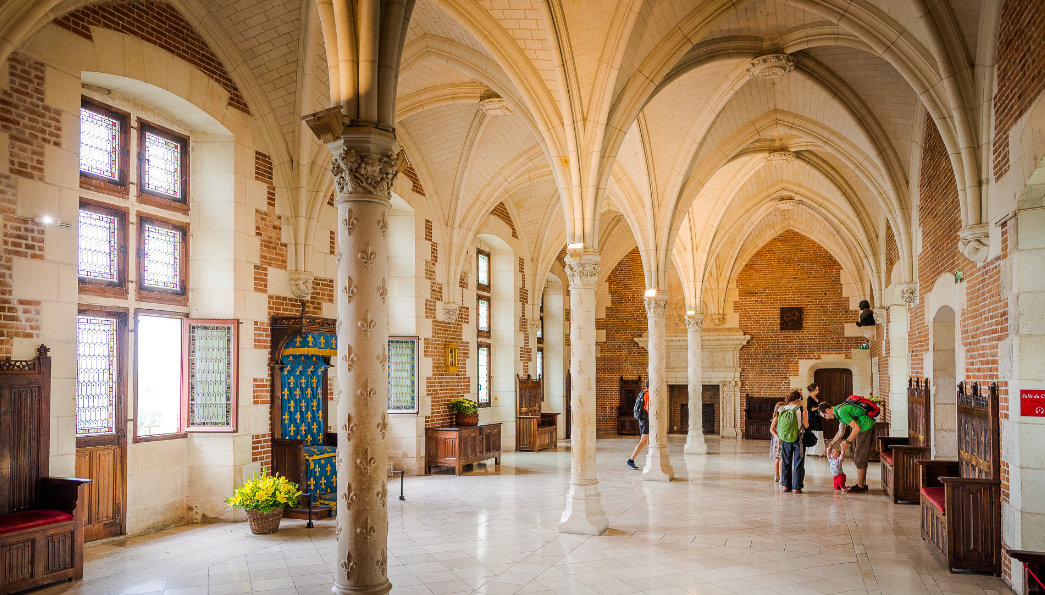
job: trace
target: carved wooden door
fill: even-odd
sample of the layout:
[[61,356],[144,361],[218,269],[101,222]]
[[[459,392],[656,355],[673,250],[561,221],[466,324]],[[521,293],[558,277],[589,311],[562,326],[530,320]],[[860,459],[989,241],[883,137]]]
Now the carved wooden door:
[[125,527],[127,417],[125,388],[126,346],[126,314],[81,310],[77,330],[77,441],[75,471],[77,477],[91,479],[86,488],[85,540],[90,541],[123,534]]
[[[820,387],[819,400],[833,406],[841,404],[852,394],[853,388],[852,370],[837,368],[826,368],[814,371],[814,380]],[[823,429],[825,439],[828,443],[838,430],[838,421],[824,419]]]

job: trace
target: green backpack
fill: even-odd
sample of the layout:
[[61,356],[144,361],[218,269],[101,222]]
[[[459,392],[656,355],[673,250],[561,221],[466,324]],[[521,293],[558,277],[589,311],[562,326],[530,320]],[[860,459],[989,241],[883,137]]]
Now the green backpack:
[[796,442],[798,439],[801,410],[800,406],[790,406],[779,409],[776,427],[781,442]]

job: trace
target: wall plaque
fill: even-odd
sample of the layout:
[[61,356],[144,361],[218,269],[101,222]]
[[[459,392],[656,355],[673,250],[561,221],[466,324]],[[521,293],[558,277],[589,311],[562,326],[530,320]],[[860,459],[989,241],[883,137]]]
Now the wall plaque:
[[1020,395],[1020,406],[1021,416],[1026,417],[1045,417],[1045,390],[1021,390]]
[[458,348],[456,344],[452,343],[445,343],[445,361],[446,371],[449,373],[456,373],[458,369]]
[[780,307],[780,330],[802,330],[803,326],[803,307]]

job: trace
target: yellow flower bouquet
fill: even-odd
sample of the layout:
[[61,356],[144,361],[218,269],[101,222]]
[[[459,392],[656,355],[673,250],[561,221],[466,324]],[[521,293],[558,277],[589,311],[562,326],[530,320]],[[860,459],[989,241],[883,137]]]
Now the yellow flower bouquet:
[[249,510],[254,510],[265,513],[288,506],[296,506],[301,495],[298,485],[279,475],[269,475],[268,470],[263,470],[262,474],[255,473],[251,479],[235,489],[233,495],[224,501],[231,507],[239,507]]

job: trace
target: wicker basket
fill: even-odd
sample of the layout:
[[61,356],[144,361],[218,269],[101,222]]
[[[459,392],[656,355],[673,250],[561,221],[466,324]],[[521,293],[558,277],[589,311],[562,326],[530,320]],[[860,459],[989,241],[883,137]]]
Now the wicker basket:
[[252,509],[247,509],[246,512],[250,529],[253,534],[260,535],[265,535],[274,533],[278,530],[283,513],[282,507],[268,512],[263,512]]
[[477,426],[479,421],[479,417],[478,413],[473,414],[469,414],[455,413],[456,423],[457,426]]

